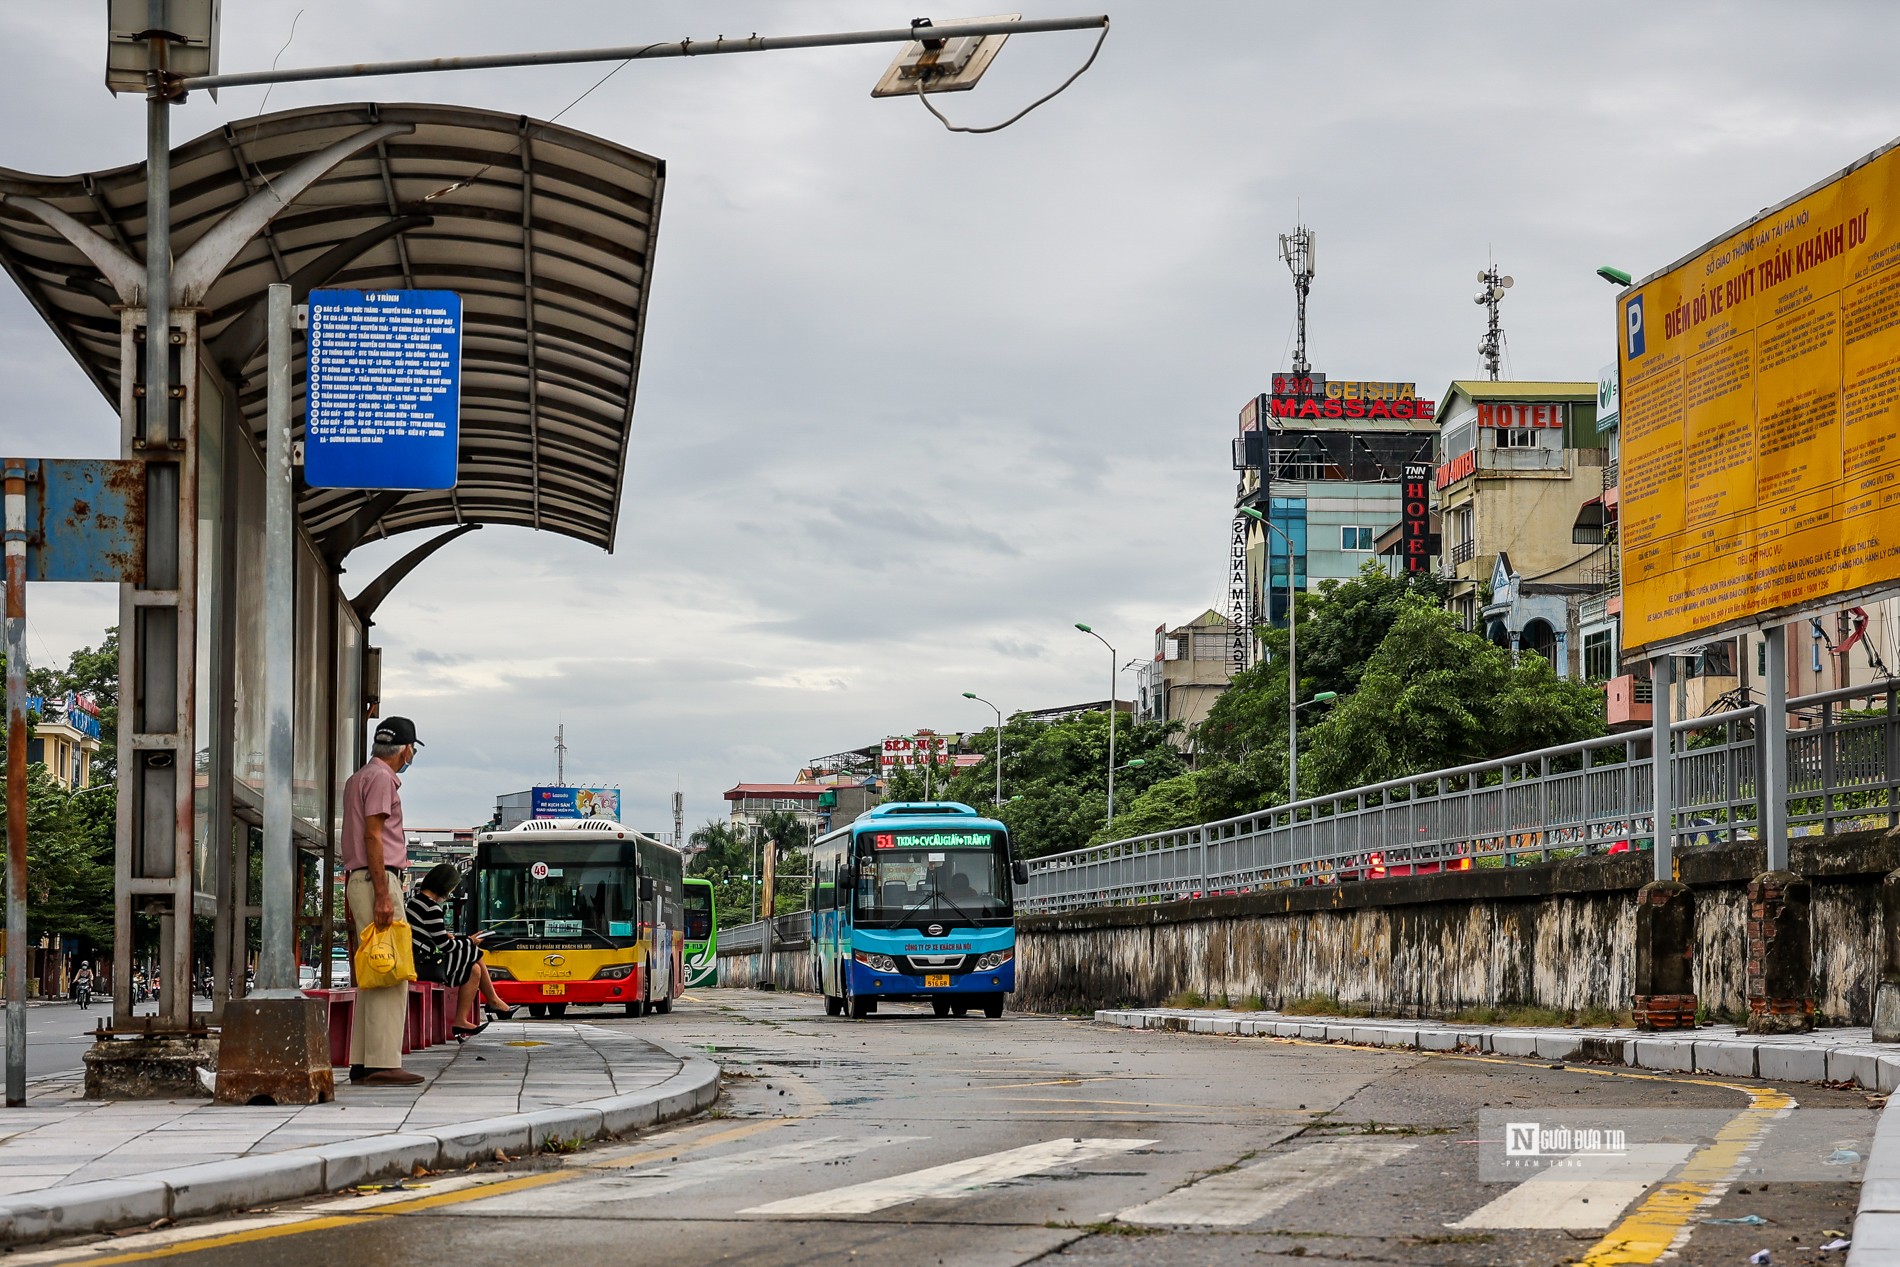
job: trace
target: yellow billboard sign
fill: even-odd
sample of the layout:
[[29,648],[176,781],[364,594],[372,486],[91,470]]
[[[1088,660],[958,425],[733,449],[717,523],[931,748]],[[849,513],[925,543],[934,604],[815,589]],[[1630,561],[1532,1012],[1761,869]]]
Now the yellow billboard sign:
[[1895,143],[1634,287],[1619,299],[1621,396],[1620,531],[1626,647],[1676,648],[1893,588],[1900,577],[1900,142]]

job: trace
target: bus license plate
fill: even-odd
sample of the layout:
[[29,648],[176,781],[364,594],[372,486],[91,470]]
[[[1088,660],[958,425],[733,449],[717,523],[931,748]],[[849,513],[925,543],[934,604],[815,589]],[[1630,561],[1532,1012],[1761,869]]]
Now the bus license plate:
[[951,984],[951,976],[947,974],[926,974],[925,979],[926,988],[948,988]]
[[566,987],[564,983],[550,983],[542,985],[542,992],[544,996],[560,996],[565,994]]

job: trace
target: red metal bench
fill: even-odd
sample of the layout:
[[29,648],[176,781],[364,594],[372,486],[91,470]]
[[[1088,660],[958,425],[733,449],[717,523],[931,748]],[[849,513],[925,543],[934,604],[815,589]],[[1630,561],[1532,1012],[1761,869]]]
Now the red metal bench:
[[349,1066],[353,1027],[353,1014],[356,989],[339,987],[328,989],[310,988],[303,991],[306,996],[326,1000],[330,1057],[334,1067]]

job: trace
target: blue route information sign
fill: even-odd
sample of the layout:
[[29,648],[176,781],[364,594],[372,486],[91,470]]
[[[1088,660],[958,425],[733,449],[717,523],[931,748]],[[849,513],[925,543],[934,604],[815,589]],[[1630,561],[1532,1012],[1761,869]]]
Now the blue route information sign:
[[310,293],[307,339],[307,403],[304,464],[307,483],[312,487],[427,490],[451,489],[456,484],[462,306],[460,295],[450,291],[420,290],[363,291],[319,290]]

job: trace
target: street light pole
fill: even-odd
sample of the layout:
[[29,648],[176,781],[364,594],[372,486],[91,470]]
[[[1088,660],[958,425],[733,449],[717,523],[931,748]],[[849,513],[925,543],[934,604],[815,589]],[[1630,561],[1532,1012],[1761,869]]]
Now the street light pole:
[[[1289,723],[1288,746],[1288,803],[1298,800],[1297,768],[1298,764],[1297,729],[1298,696],[1296,657],[1296,603],[1294,547],[1289,533],[1271,522],[1268,516],[1251,507],[1242,507],[1239,512],[1258,521],[1264,529],[1279,534],[1287,549],[1287,605],[1288,717]],[[1270,575],[1270,553],[1268,570]]]
[[995,804],[1000,807],[1003,803],[1003,720],[1000,708],[990,701],[970,692],[963,692],[963,697],[988,705],[996,712],[996,752],[995,756],[996,778]]
[[1118,681],[1118,656],[1114,647],[1088,625],[1077,622],[1075,628],[1097,639],[1108,649],[1110,657],[1110,683],[1111,687],[1107,790],[1107,825],[1112,826],[1114,811],[1115,746]]

